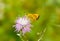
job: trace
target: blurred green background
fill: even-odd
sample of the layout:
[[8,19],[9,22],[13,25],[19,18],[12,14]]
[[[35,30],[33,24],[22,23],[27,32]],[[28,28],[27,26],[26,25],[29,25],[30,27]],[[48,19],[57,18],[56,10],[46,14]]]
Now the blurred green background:
[[[22,37],[24,38],[25,41],[29,40],[27,41],[38,41],[39,38],[43,35],[42,39],[39,41],[60,41],[60,0],[0,0],[0,41],[21,41],[21,39],[18,35],[17,37],[17,33],[13,31],[15,31],[15,28],[13,28],[14,22],[16,18],[16,17],[20,16],[24,16],[26,12],[27,15],[28,13],[35,14],[39,14],[40,16],[38,20],[33,22],[32,23],[33,27],[31,29],[33,30],[31,32],[26,34],[25,37],[26,38]],[[44,31],[45,28],[46,30],[44,33],[40,34],[40,33]]]

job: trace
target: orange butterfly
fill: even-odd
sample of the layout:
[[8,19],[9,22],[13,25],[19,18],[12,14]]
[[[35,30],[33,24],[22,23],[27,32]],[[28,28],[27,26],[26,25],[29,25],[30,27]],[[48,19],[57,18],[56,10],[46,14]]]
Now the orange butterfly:
[[31,20],[35,21],[35,20],[39,19],[39,16],[41,15],[37,14],[27,14],[26,16]]

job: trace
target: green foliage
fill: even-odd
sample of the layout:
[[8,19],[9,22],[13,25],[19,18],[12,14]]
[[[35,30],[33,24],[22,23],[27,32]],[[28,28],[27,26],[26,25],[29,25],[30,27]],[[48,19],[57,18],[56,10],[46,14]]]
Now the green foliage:
[[[38,41],[38,39],[42,37],[42,38],[41,41],[60,41],[60,0],[55,0],[57,1],[51,0],[4,0],[4,1],[0,1],[1,2],[3,2],[5,4],[5,8],[3,10],[4,14],[3,17],[4,15],[3,19],[0,19],[0,41],[21,41],[21,39],[18,35],[17,37],[17,33],[13,31],[15,31],[15,27],[14,29],[13,26],[15,23],[14,23],[16,19],[16,17],[20,16],[24,16],[25,14],[26,12],[26,14],[30,13],[34,14],[32,13],[36,13],[40,15],[39,19],[36,21],[32,22],[33,27],[31,29],[33,30],[29,33],[28,33],[23,37],[25,41],[27,40],[30,41]],[[46,29],[45,33],[44,31],[43,33],[44,29]],[[42,33],[41,34],[41,32],[42,32]],[[43,35],[44,36],[42,36],[42,35]]]

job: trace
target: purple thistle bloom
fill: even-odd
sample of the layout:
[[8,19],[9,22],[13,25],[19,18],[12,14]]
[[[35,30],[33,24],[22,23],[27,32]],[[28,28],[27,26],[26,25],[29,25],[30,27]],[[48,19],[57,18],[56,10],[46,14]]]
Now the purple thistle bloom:
[[30,32],[31,29],[30,28],[31,26],[30,21],[25,15],[24,17],[20,17],[16,20],[16,24],[15,27],[17,32],[22,31],[23,35],[27,32]]

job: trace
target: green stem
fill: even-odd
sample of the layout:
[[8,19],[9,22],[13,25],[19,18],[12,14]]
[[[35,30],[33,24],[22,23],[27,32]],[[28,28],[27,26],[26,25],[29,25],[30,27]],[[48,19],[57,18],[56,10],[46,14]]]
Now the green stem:
[[40,37],[39,37],[38,41],[41,41],[43,37],[45,32],[46,32],[46,27],[42,32]]
[[24,41],[23,37],[22,36],[22,32],[20,30],[20,39],[23,41]]

